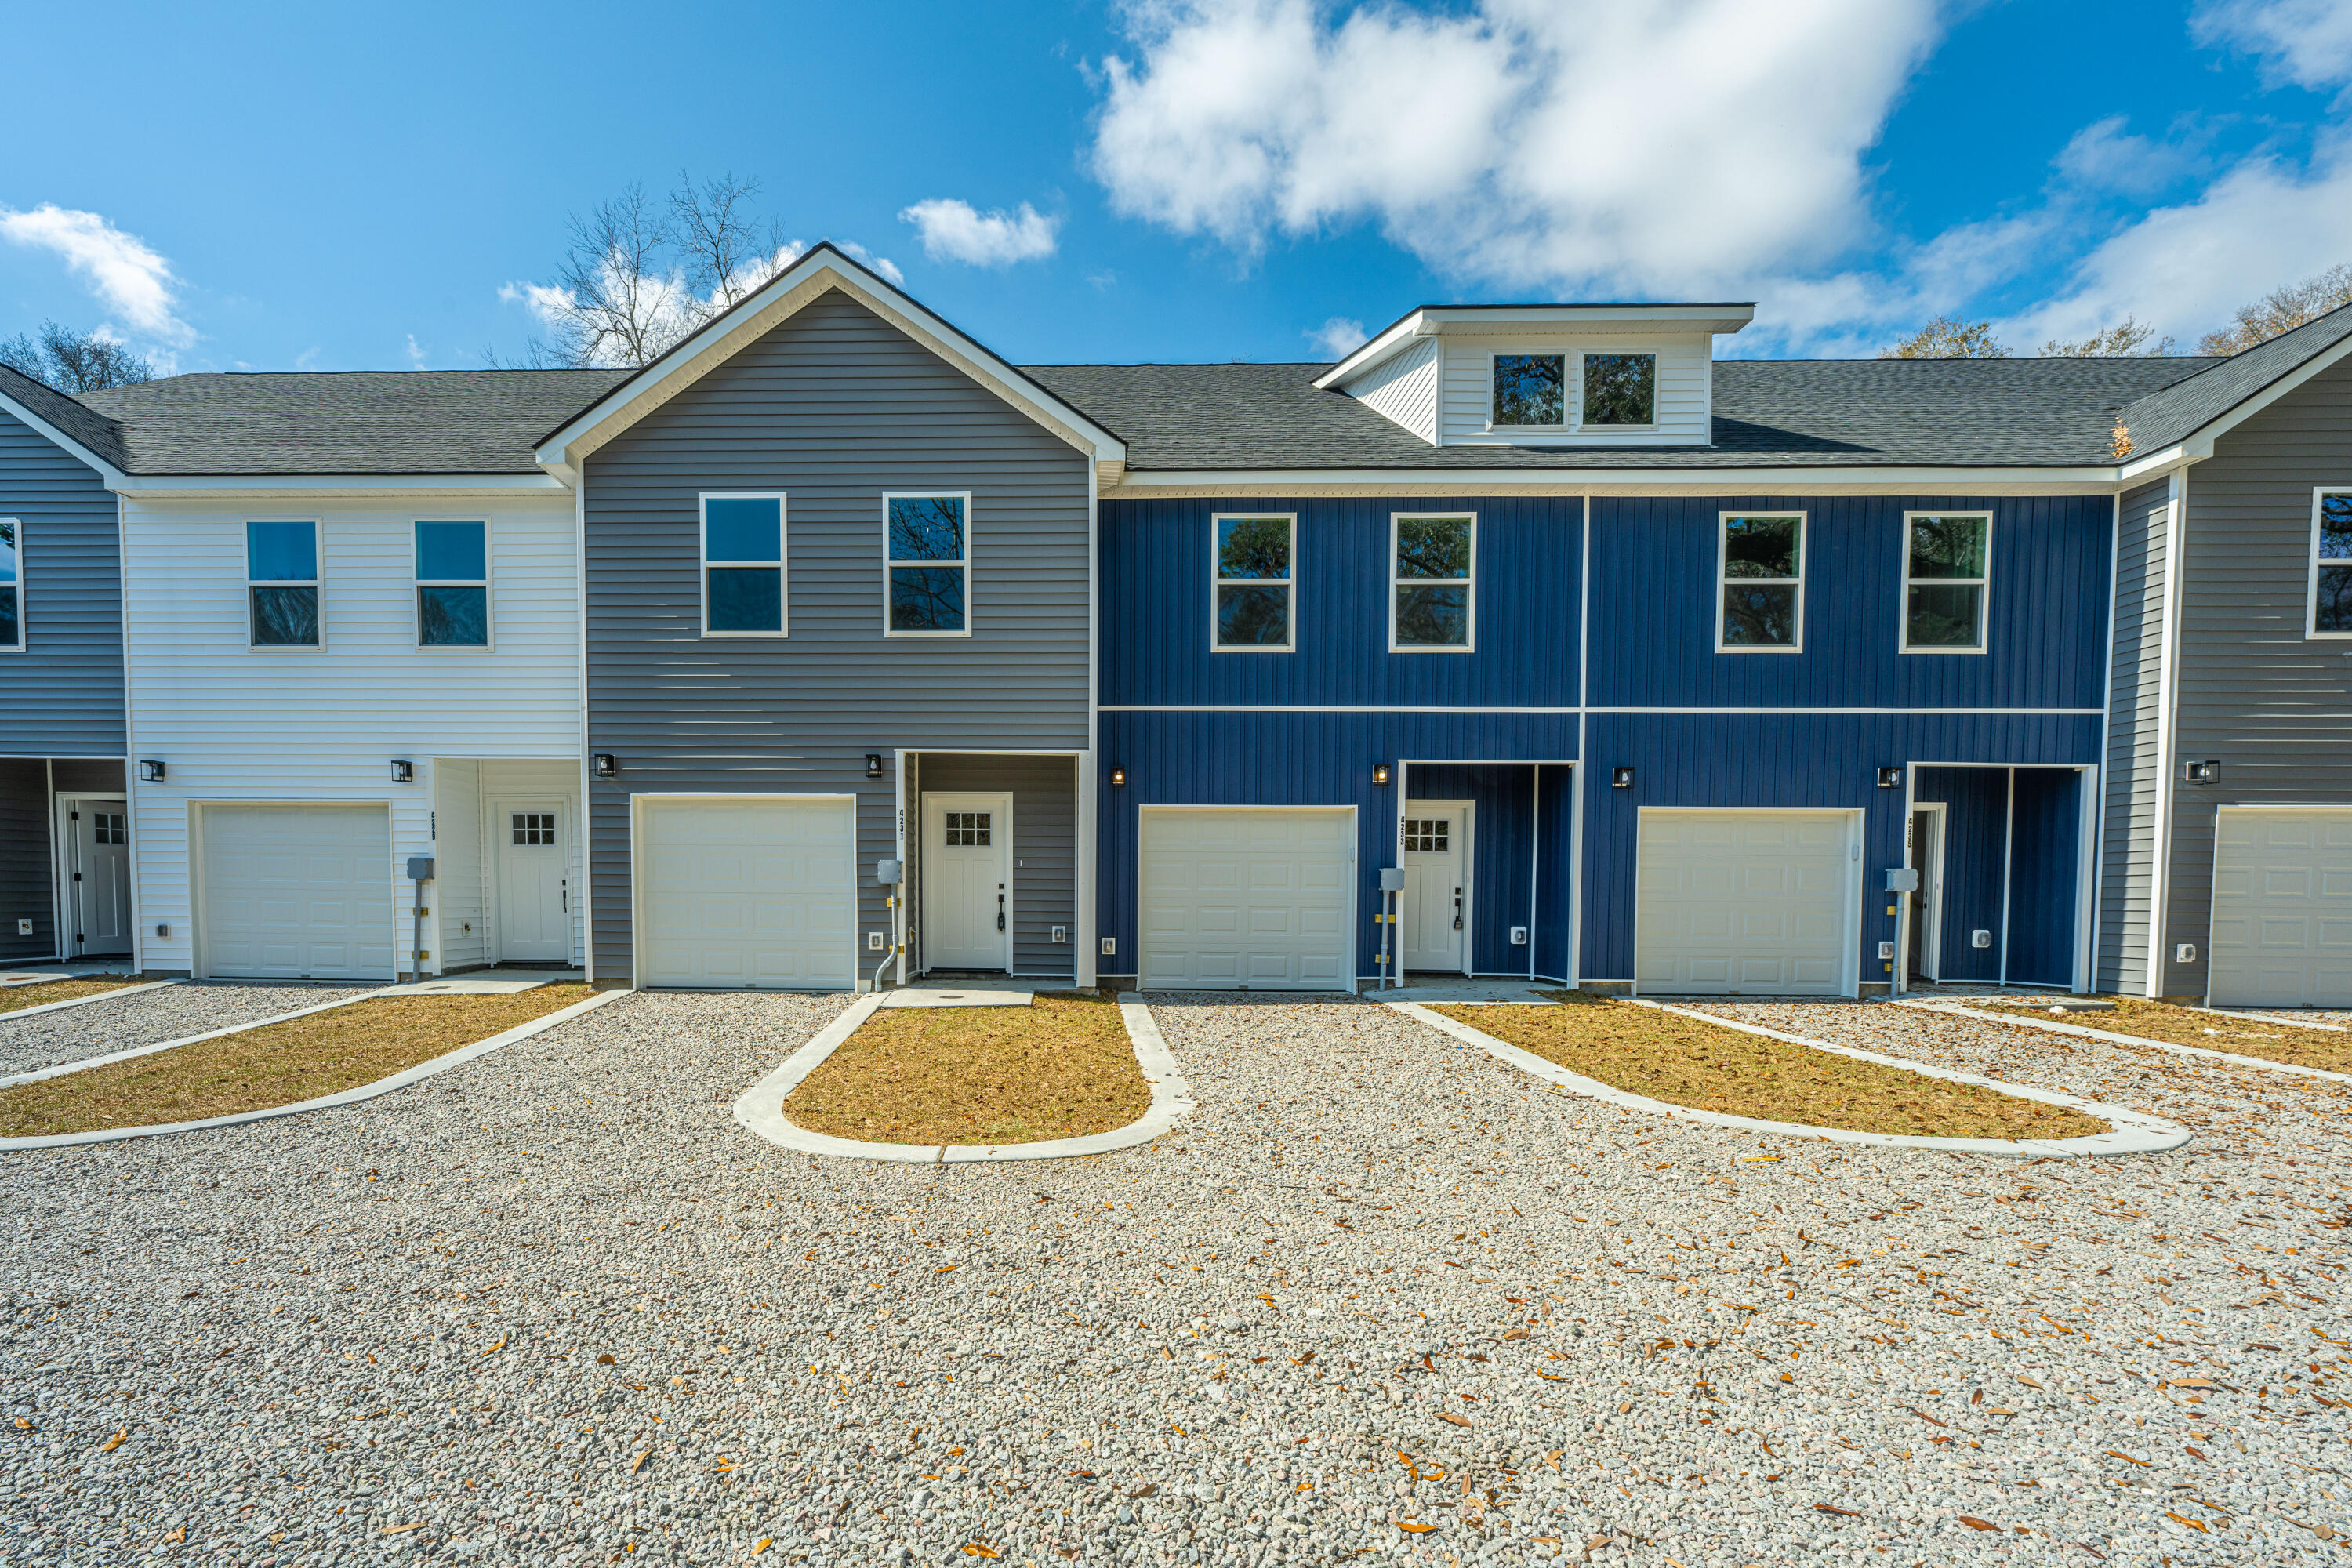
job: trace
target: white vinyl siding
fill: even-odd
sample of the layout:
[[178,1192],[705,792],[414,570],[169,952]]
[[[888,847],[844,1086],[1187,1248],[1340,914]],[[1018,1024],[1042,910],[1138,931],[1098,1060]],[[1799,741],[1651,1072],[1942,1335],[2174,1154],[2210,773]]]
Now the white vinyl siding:
[[1368,373],[1345,384],[1343,391],[1432,445],[1436,443],[1441,357],[1440,339],[1424,338],[1387,359]]
[[2210,1003],[2218,1006],[2352,1008],[2352,809],[2224,809],[2218,814],[2210,946]]
[[853,801],[836,796],[706,797],[646,795],[635,799],[636,976],[640,985],[849,990],[856,984],[856,901]]
[[394,875],[388,813],[382,805],[208,805],[196,812],[202,846],[199,915],[203,957],[199,971],[205,977],[390,980],[401,967]]
[[[1706,443],[1712,438],[1710,393],[1712,338],[1705,334],[1475,334],[1448,331],[1444,340],[1439,443],[1445,445],[1591,446]],[[1642,426],[1571,426],[1557,431],[1495,426],[1492,421],[1496,354],[1564,355],[1568,413],[1572,421],[1579,416],[1583,378],[1580,357],[1587,353],[1651,354],[1656,356],[1654,424]]]
[[[526,497],[469,498],[459,513],[486,518],[498,598],[497,647],[416,647],[414,520],[449,513],[450,500],[407,493],[319,502],[322,618],[332,641],[299,658],[255,658],[247,646],[246,525],[250,501],[124,498],[126,645],[133,755],[166,761],[167,781],[137,785],[133,810],[142,963],[167,972],[193,967],[190,802],[254,800],[373,804],[390,810],[394,872],[408,855],[433,854],[436,758],[560,760],[576,775],[582,750],[575,521],[572,495],[561,491]],[[388,762],[413,760],[415,782],[391,784]],[[427,923],[428,972],[443,965],[435,928]]]
[[1355,817],[1352,808],[1143,808],[1140,813],[1139,985],[1147,988],[1353,991],[1355,982]]
[[1636,991],[1643,994],[1851,994],[1855,985],[1859,910],[1856,814],[1840,810],[1643,810],[1640,815],[1636,901]]

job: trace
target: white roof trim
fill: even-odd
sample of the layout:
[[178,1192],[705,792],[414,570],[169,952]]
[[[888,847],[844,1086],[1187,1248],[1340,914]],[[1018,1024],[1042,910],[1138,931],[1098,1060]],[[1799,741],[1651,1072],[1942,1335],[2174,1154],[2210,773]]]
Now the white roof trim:
[[96,471],[110,489],[125,476],[116,467],[90,451],[87,447],[5,393],[0,393],[0,408]]
[[1356,378],[1400,351],[1413,339],[1440,334],[1451,327],[1491,334],[1509,331],[1612,327],[1716,334],[1735,333],[1753,320],[1755,305],[1742,302],[1685,304],[1538,304],[1506,307],[1424,307],[1416,309],[1354,351],[1315,380],[1313,386],[1325,391]]
[[1013,365],[950,325],[903,292],[825,244],[820,244],[749,298],[607,395],[541,443],[535,458],[550,470],[572,470],[579,461],[828,290],[838,289],[1075,447],[1089,453],[1097,465],[1123,465],[1127,447],[1118,437],[1032,382]]
[[134,475],[109,480],[109,489],[141,499],[247,495],[377,495],[408,493],[494,495],[564,493],[570,487],[562,479],[547,473],[512,474],[397,475]]
[[2352,334],[2347,336],[2194,429],[2179,443],[2192,458],[2210,456],[2214,440],[2352,355]]
[[1203,496],[1274,496],[1318,493],[1480,495],[1507,494],[1554,495],[1665,490],[1687,494],[1758,496],[1858,492],[1974,496],[2007,493],[2108,493],[2121,481],[2116,467],[1964,468],[1822,467],[1802,468],[1511,468],[1389,469],[1129,470],[1108,496],[1120,498],[1182,494]]

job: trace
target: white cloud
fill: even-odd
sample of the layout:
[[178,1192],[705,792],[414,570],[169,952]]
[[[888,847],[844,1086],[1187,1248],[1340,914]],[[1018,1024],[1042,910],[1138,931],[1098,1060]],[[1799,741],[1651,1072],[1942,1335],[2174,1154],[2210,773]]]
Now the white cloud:
[[896,286],[903,287],[906,281],[902,271],[888,258],[877,255],[856,242],[837,242],[845,252],[862,263]]
[[1107,58],[1092,165],[1118,209],[1184,234],[1208,234],[1249,253],[1272,239],[1368,220],[1437,269],[1499,283],[1695,292],[1829,261],[1870,231],[1864,160],[1911,72],[1942,30],[1936,0],[1790,0],[1768,8],[1739,0],[1690,0],[1652,7],[1564,6],[1549,0],[1479,0],[1464,11],[1433,16],[1374,5],[1328,19],[1310,0],[1155,0],[1126,14],[1136,57]]
[[0,236],[16,244],[51,251],[58,257],[131,331],[167,345],[187,346],[196,334],[177,314],[177,279],[165,258],[137,237],[120,230],[100,215],[45,204],[26,212],[0,207]]
[[2151,195],[2197,166],[2200,159],[2194,148],[2177,140],[2158,141],[2126,132],[2126,117],[2116,114],[2078,131],[2053,163],[2064,178],[2085,187],[2137,196]]
[[1367,341],[1368,335],[1360,320],[1333,316],[1318,328],[1307,331],[1304,334],[1325,357],[1335,362],[1344,357]]
[[420,370],[425,368],[427,353],[418,343],[412,332],[405,337],[405,353],[412,369]]
[[1059,219],[1039,214],[1026,202],[1014,210],[982,213],[961,199],[935,198],[916,203],[899,213],[901,220],[916,226],[926,253],[934,259],[956,260],[977,266],[1000,266],[1052,256],[1056,248]]
[[2274,75],[2305,88],[2319,89],[2352,82],[2352,5],[2343,0],[2210,0],[2192,16],[2191,32],[2200,44],[2233,46],[2262,57]]

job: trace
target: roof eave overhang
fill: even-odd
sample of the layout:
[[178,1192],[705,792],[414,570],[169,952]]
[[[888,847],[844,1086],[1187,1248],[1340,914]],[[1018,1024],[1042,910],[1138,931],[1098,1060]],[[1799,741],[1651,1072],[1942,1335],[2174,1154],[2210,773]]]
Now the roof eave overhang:
[[0,409],[25,425],[95,471],[110,489],[124,477],[120,468],[20,402],[0,393]]
[[2178,444],[2183,447],[2202,447],[2194,458],[2210,457],[2215,440],[2288,395],[2316,376],[2352,357],[2352,335],[2348,335],[2285,373],[2190,432]]
[[1046,428],[1091,456],[1099,471],[1122,471],[1127,449],[1121,438],[1025,376],[1017,368],[828,244],[819,245],[750,297],[614,388],[542,440],[533,456],[544,470],[577,472],[582,459],[830,289],[841,289]]
[[401,474],[131,475],[110,480],[108,488],[129,497],[152,500],[263,496],[275,497],[370,497],[402,494],[446,496],[520,496],[558,494],[570,488],[560,477],[543,473]]
[[2124,481],[2117,467],[1901,467],[1888,466],[1531,469],[1524,468],[1441,469],[1129,469],[1114,493],[1122,498],[1320,493],[1445,495],[1655,493],[1732,495],[1873,493],[1930,496],[2017,494],[2105,494]]

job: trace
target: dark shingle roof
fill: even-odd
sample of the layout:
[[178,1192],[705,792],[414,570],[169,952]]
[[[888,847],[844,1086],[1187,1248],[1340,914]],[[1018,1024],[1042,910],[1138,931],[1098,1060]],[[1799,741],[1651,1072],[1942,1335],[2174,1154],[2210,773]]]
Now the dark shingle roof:
[[2347,305],[2214,364],[2204,373],[2138,399],[2124,412],[2137,452],[2147,453],[2179,442],[2352,335],[2352,305]]
[[5,395],[119,470],[128,468],[120,430],[117,423],[68,395],[7,367],[0,365],[0,395]]
[[85,405],[121,422],[132,471],[153,475],[364,475],[540,473],[533,456],[538,437],[624,379],[621,372],[562,370],[446,372],[275,373],[190,374],[82,395]]
[[2206,358],[1720,361],[1715,367],[1715,441],[1710,448],[1664,446],[1536,449],[1486,446],[1432,447],[1355,399],[1311,385],[1326,363],[1028,366],[1027,373],[1128,439],[1129,469],[1715,468],[1808,466],[2109,466],[2118,410],[2221,363]]

